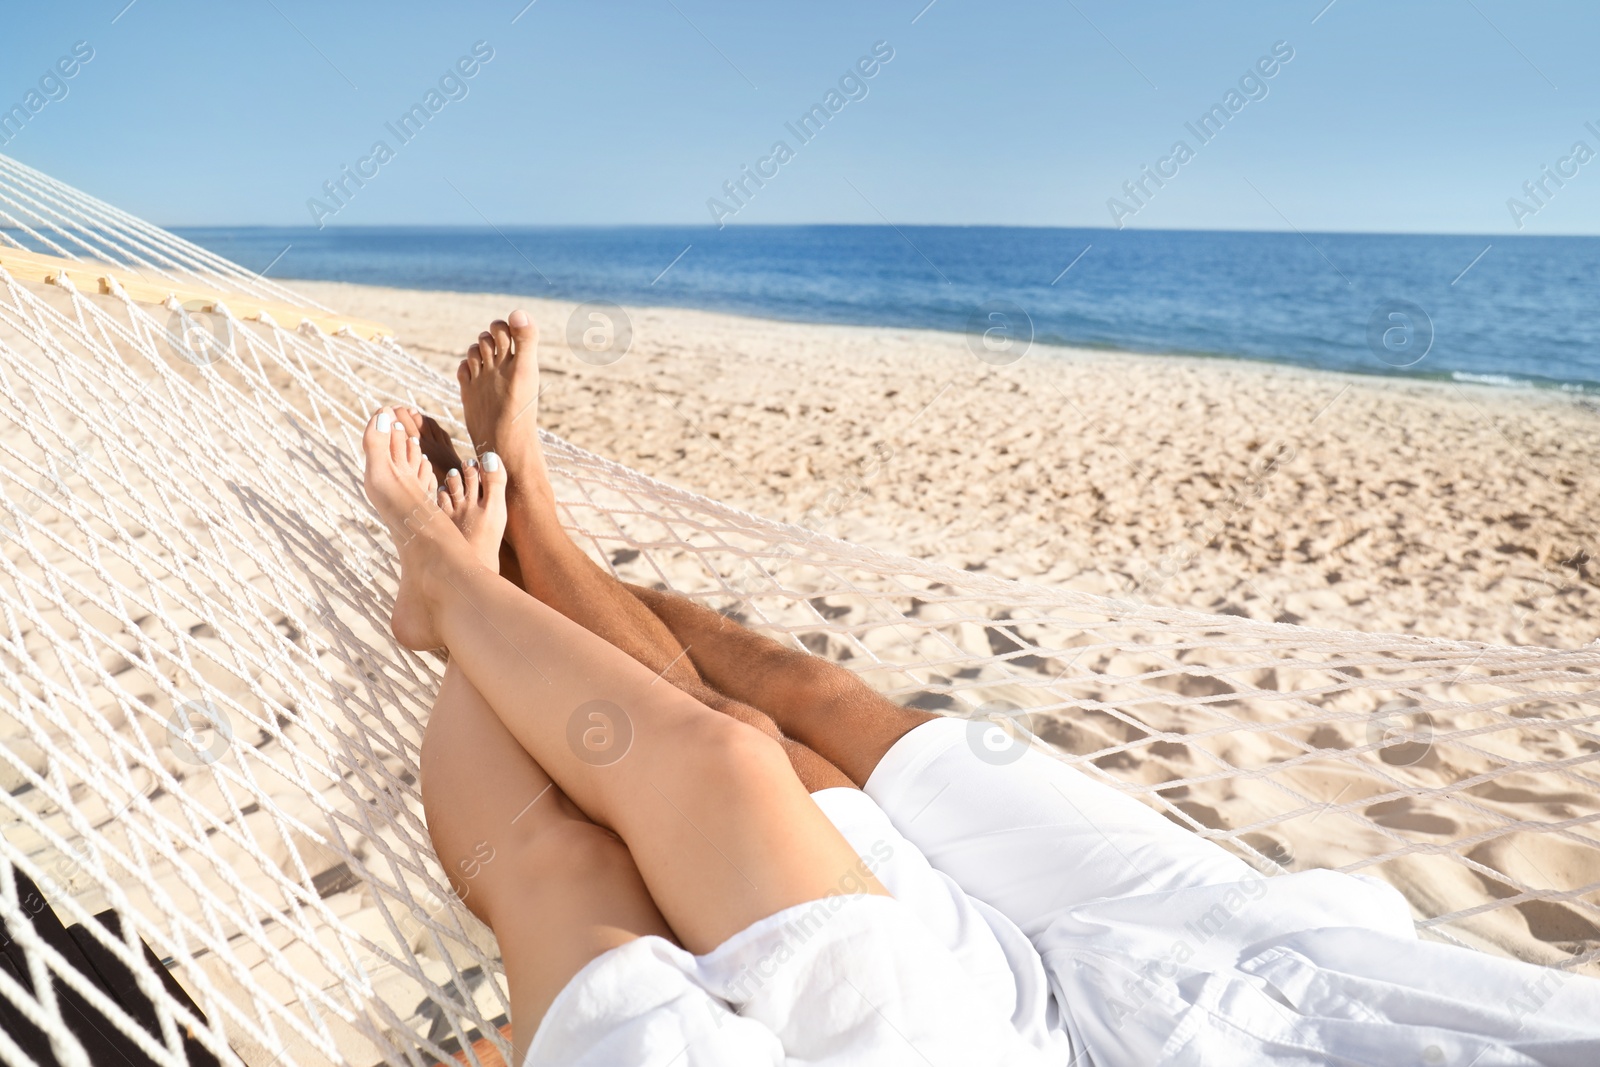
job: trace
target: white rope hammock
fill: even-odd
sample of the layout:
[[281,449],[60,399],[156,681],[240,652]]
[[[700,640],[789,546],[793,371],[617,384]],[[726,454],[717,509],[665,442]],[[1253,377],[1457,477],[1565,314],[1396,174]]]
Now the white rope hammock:
[[[361,496],[358,439],[365,417],[380,403],[416,404],[464,440],[454,382],[388,341],[325,333],[314,324],[138,302],[104,265],[158,287],[214,290],[228,303],[290,305],[325,323],[333,312],[28,168],[0,156],[0,894],[9,965],[0,967],[0,1007],[43,1033],[57,1062],[92,1063],[68,1010],[76,996],[156,1064],[183,1064],[201,1048],[228,1064],[433,1064],[485,1037],[499,1048],[508,1005],[492,936],[453,900],[427,840],[416,774],[419,745],[442,665],[397,647],[385,626],[397,576],[390,541]],[[847,665],[891,697],[964,715],[1010,708],[1084,771],[1127,790],[1270,872],[1315,849],[1323,863],[1392,879],[1408,894],[1428,934],[1594,975],[1600,967],[1600,730],[1600,648],[1554,651],[1272,625],[1031,586],[886,555],[757,518],[545,437],[568,529],[623,578],[674,588]],[[58,918],[126,967],[155,1012],[143,1022],[45,933],[12,868],[36,884]],[[48,282],[8,264],[8,252],[85,261]],[[24,1039],[0,1026],[0,1061],[34,1064]],[[94,920],[108,909],[121,917],[119,933]]]

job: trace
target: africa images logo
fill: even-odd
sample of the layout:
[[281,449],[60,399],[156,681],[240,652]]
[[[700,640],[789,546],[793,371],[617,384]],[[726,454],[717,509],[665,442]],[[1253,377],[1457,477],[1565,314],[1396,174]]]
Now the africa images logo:
[[70,54],[63,55],[37,79],[35,87],[30,87],[19,102],[0,112],[0,145],[6,145],[19,134],[29,121],[45,109],[50,103],[65,100],[70,91],[69,83],[95,56],[95,50],[88,41],[78,41],[72,47]]
[[385,123],[385,128],[394,140],[393,146],[384,138],[376,139],[366,155],[357,160],[353,168],[348,164],[342,165],[337,175],[322,184],[326,201],[317,197],[308,198],[306,205],[314,223],[321,229],[328,218],[339,213],[369,181],[377,177],[382,167],[397,157],[399,149],[414,140],[432,119],[443,111],[450,102],[464,100],[470,93],[469,83],[495,56],[494,49],[485,41],[480,40],[473,45],[469,54],[461,56],[439,76],[435,86],[430,86],[419,101],[414,103],[395,120]]
[[870,54],[862,56],[837,79],[837,88],[829,87],[820,103],[814,103],[794,121],[784,123],[784,129],[796,139],[794,148],[784,138],[774,142],[768,154],[757,159],[753,167],[748,164],[741,165],[739,175],[724,182],[721,188],[728,201],[713,197],[707,198],[706,207],[720,230],[729,218],[737,215],[769,181],[777,177],[782,167],[796,158],[797,148],[813,141],[832,118],[840,114],[850,102],[864,100],[870,91],[868,81],[876,76],[895,56],[894,48],[884,39],[873,44]]
[[1243,112],[1249,103],[1266,99],[1270,91],[1269,82],[1296,56],[1293,48],[1286,40],[1273,43],[1270,54],[1260,56],[1237,80],[1236,87],[1230,86],[1220,100],[1184,126],[1196,142],[1192,147],[1186,138],[1176,140],[1167,154],[1152,164],[1141,165],[1139,177],[1123,182],[1122,190],[1127,200],[1112,196],[1106,201],[1111,221],[1118,229],[1123,228],[1125,221],[1146,207],[1160,189],[1180,174],[1182,168],[1197,156],[1199,149],[1215,139],[1233,117]]

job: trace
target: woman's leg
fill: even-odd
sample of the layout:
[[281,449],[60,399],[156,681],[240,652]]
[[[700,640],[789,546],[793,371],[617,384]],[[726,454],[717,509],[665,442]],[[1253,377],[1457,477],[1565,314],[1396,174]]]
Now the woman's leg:
[[626,846],[613,834],[588,820],[517,743],[458,667],[448,667],[423,741],[421,775],[424,806],[430,837],[458,897],[495,932],[509,984],[516,1063],[520,1062],[539,1024],[558,992],[594,957],[635,938],[652,934],[671,939],[672,933],[653,902]]
[[[403,575],[392,622],[396,637],[412,648],[448,647],[456,664],[516,739],[580,809],[622,837],[660,910],[687,949],[703,953],[767,915],[841,891],[884,893],[805,792],[778,744],[759,731],[715,712],[670,685],[656,685],[657,673],[503,580],[479,560],[441,510],[420,470],[421,446],[383,410],[364,433],[367,494],[395,537]],[[586,740],[600,719],[616,732],[617,743],[597,752]]]
[[[558,992],[591,960],[622,943],[649,934],[672,938],[622,841],[584,816],[525,752],[458,668],[451,664],[446,671],[422,744],[421,781],[425,813],[433,845],[455,894],[495,932],[509,983],[516,1059],[520,1063],[539,1024]],[[440,472],[438,503],[485,567],[493,567],[505,524],[505,472],[450,467]]]

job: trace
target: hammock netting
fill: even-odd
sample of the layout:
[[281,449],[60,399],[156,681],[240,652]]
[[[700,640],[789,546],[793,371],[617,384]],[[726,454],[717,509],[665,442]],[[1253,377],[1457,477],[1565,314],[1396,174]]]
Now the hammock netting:
[[[385,625],[398,578],[390,539],[362,496],[358,436],[378,404],[417,405],[465,442],[454,379],[385,338],[322,328],[333,312],[4,156],[0,160],[0,812],[0,1017],[0,1061],[93,1063],[79,1015],[89,1011],[154,1063],[423,1065],[498,1047],[509,1008],[493,937],[453,896],[428,841],[415,769],[442,662],[397,647]],[[1023,726],[1074,765],[1271,872],[1310,863],[1388,878],[1408,895],[1423,934],[1590,975],[1600,973],[1599,647],[1565,651],[1301,628],[1020,583],[885,554],[761,518],[650,478],[546,434],[545,442],[567,528],[596,559],[627,580],[670,588],[847,667],[899,702]],[[117,277],[176,292],[212,291],[217,301],[135,299]],[[78,261],[47,278],[15,268],[30,258]],[[138,995],[110,996],[105,972],[118,971]],[[273,315],[249,319],[229,305],[275,304]]]

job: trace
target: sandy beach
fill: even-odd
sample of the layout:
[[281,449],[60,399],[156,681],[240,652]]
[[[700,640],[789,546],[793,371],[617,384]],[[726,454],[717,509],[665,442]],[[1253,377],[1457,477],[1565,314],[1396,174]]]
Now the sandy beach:
[[[1595,639],[1597,596],[1590,527],[1600,493],[1600,410],[1585,396],[1310,372],[1274,365],[1036,347],[1009,367],[982,363],[958,334],[774,322],[677,308],[629,309],[634,344],[620,361],[600,367],[567,346],[572,305],[509,295],[459,294],[302,282],[294,287],[340,312],[391,323],[406,351],[449,373],[484,324],[522,305],[543,331],[541,424],[576,445],[697,494],[888,552],[1040,585],[1310,626],[1579,649]],[[12,602],[35,602],[33,575],[48,572],[96,590],[199,589],[130,620],[98,607],[19,615],[18,643],[43,662],[91,632],[105,657],[82,667],[93,682],[65,718],[42,723],[30,703],[0,718],[0,744],[8,749],[6,835],[94,912],[107,904],[105,885],[21,818],[65,821],[65,806],[29,782],[82,735],[101,745],[139,733],[179,788],[155,791],[135,827],[204,807],[233,812],[216,772],[172,741],[171,715],[200,699],[226,701],[244,739],[221,764],[331,751],[336,765],[309,782],[263,770],[271,804],[328,833],[278,834],[250,807],[270,847],[247,855],[230,844],[183,854],[219,898],[232,900],[238,868],[264,893],[302,872],[331,910],[320,927],[359,934],[378,1005],[430,1006],[415,984],[494,951],[487,929],[471,922],[441,943],[427,923],[461,918],[417,873],[433,864],[414,782],[434,676],[386,642],[393,549],[361,500],[350,429],[304,433],[317,405],[354,404],[343,368],[322,365],[297,378],[286,361],[247,382],[244,361],[217,371],[224,404],[257,412],[237,426],[176,384],[211,381],[205,369],[136,355],[124,339],[132,398],[139,378],[169,367],[157,420],[111,418],[104,437],[135,434],[142,447],[100,444],[78,408],[51,402],[52,433],[89,442],[87,476],[69,467],[71,498],[115,503],[130,559],[99,560],[88,525],[58,495],[34,493],[52,436],[7,438],[25,460],[7,492],[42,528],[34,542],[4,541]],[[1238,836],[1227,845],[1289,870],[1355,867],[1396,884],[1421,922],[1456,913],[1448,935],[1485,950],[1594,972],[1600,925],[1589,919],[1600,859],[1587,834],[1595,803],[1585,775],[1600,745],[1585,726],[1593,687],[1570,679],[1546,694],[1497,685],[1468,648],[1431,667],[1410,643],[1378,638],[1328,668],[1321,635],[1282,627],[1253,628],[1241,662],[1209,619],[1165,631],[1177,645],[1155,650],[1137,624],[1092,627],[1065,610],[1047,627],[995,583],[993,603],[885,596],[896,616],[832,594],[785,605],[839,631],[796,634],[813,651],[843,660],[895,699],[962,715],[997,699],[1037,712],[1029,728],[1065,755],[1194,831]],[[185,982],[236,998],[242,968],[288,1003],[332,972],[293,929],[279,924],[262,944],[229,932],[229,948],[178,967]],[[706,562],[645,519],[633,526],[664,543],[607,556],[628,577],[718,598]],[[286,639],[307,650],[306,673],[270,689],[228,667],[235,647],[282,650]],[[198,430],[174,438],[228,477],[130,464],[112,481],[105,456],[166,460],[174,439],[163,427],[188,421]],[[1402,723],[1419,700],[1436,710],[1440,744],[1374,750],[1389,719]],[[280,578],[329,598],[331,616],[290,601],[263,616],[255,598],[281,560],[295,568]],[[386,395],[416,395],[413,363],[369,348],[362,374]],[[31,376],[63,355],[0,323],[0,343]],[[381,834],[343,844],[329,812],[382,810]],[[112,832],[121,808],[80,782],[72,795]],[[378,1045],[354,1025],[335,1034],[351,1062],[373,1062]],[[499,983],[487,980],[470,993],[485,1021],[505,1013]],[[1039,654],[995,662],[1018,647],[985,626],[1006,620]],[[275,1051],[239,1030],[230,1036],[251,1064],[272,1062]],[[74,353],[64,380],[84,388],[96,381]],[[185,901],[174,863],[151,876]],[[87,297],[120,322],[126,311],[110,296]],[[246,721],[286,723],[282,737],[245,728]],[[149,645],[175,666],[157,670],[137,651]],[[42,300],[67,308],[61,288],[36,285]],[[260,510],[300,483],[292,508]],[[384,1023],[407,1031],[432,1024],[420,1015]],[[280,967],[275,951],[298,951],[297,971]],[[415,858],[401,874],[386,862],[391,853]]]
[[1574,648],[1600,637],[1600,562],[1595,562],[1594,517],[1600,514],[1600,405],[1592,398],[1546,391],[1308,371],[1280,365],[1034,346],[1018,363],[998,368],[976,359],[962,336],[937,332],[789,323],[674,308],[629,309],[634,338],[626,356],[606,367],[576,358],[565,341],[572,304],[514,296],[410,291],[323,282],[293,282],[295,287],[333,308],[391,324],[409,351],[448,369],[489,320],[522,305],[540,325],[546,381],[541,422],[576,444],[689,490],[866,545],[1031,582],[1311,626]]

